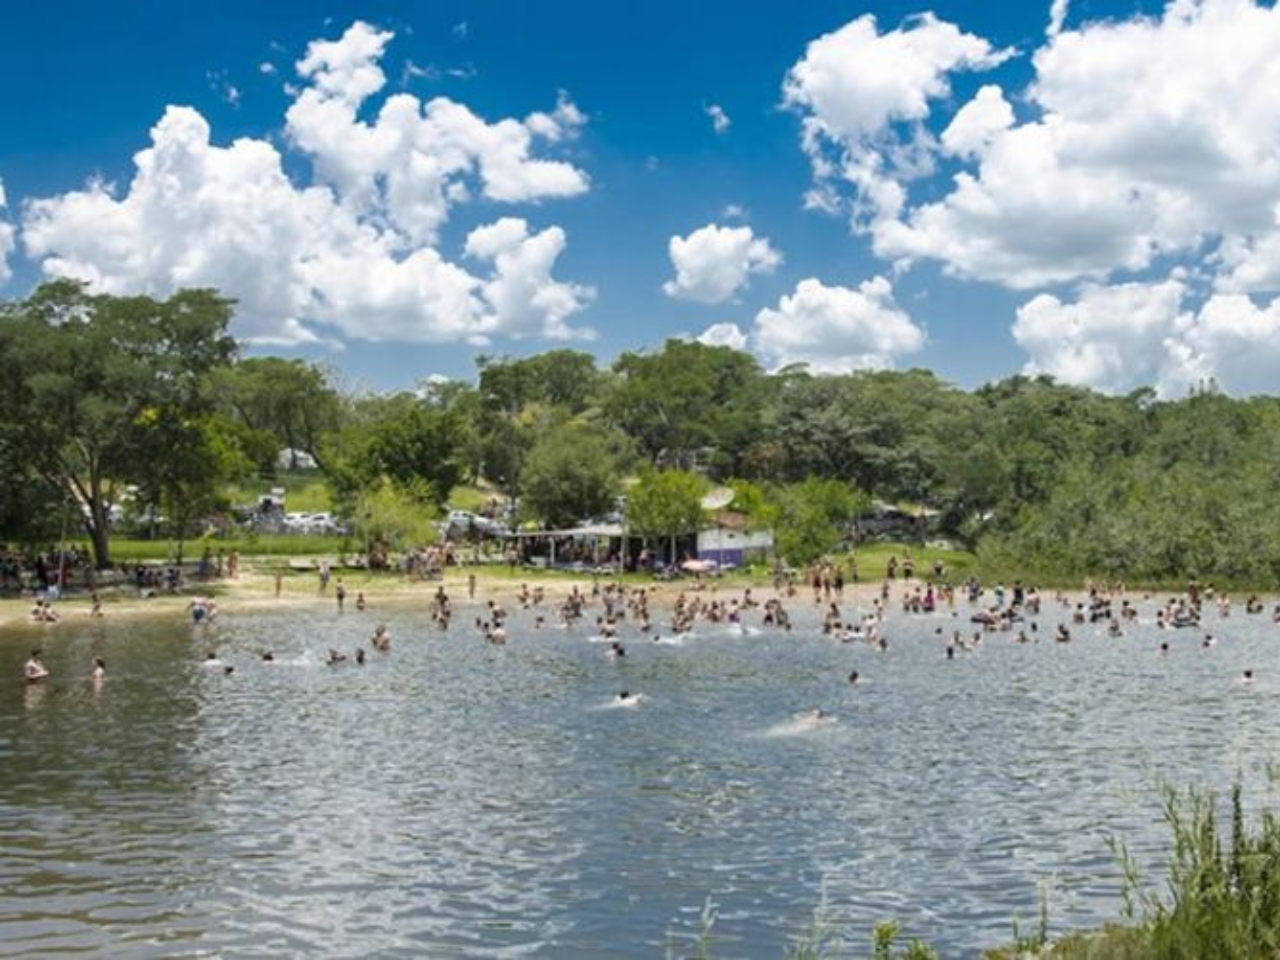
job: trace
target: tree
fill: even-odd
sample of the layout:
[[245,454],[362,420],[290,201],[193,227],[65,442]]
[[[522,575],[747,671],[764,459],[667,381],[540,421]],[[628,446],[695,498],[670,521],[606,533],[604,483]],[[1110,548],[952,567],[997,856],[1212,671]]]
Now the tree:
[[323,457],[322,437],[338,428],[340,417],[340,398],[323,370],[302,360],[274,357],[245,358],[233,367],[220,371],[217,377],[218,395],[224,410],[249,428],[270,433],[277,441],[268,461],[259,464],[259,468],[265,475],[274,475],[276,459],[283,448],[291,452],[290,468],[297,469],[296,453],[302,451],[319,460]]
[[374,554],[380,545],[392,548],[406,549],[425,546],[436,541],[439,534],[434,522],[439,510],[432,501],[432,490],[424,483],[395,484],[383,478],[372,483],[358,494],[352,513],[353,530],[364,544],[367,553]]
[[354,509],[356,498],[388,480],[438,508],[445,503],[463,473],[457,458],[457,416],[453,411],[429,405],[412,394],[403,393],[387,397],[366,397],[355,404],[348,425],[327,439],[321,464],[331,489],[346,513]]
[[758,431],[765,384],[758,364],[752,356],[726,347],[670,339],[658,354],[624,353],[613,366],[617,377],[604,407],[611,421],[634,438],[641,452],[656,465],[688,468],[703,462],[721,477],[736,473],[742,456]]
[[0,326],[7,328],[3,361],[12,380],[7,413],[16,425],[12,434],[37,475],[75,504],[100,569],[110,566],[110,510],[120,487],[145,473],[146,458],[156,455],[154,423],[200,416],[212,408],[208,387],[210,373],[232,361],[236,348],[227,331],[234,303],[209,290],[184,290],[162,301],[143,296],[121,297],[91,294],[84,284],[63,280],[40,286],[29,298],[0,306]]
[[668,537],[670,542],[672,560],[676,559],[676,537],[698,532],[703,522],[704,514],[701,502],[709,487],[706,480],[698,475],[674,469],[660,470],[646,468],[628,494],[626,515],[628,531],[645,539]]
[[540,520],[550,528],[563,528],[612,510],[620,489],[619,462],[627,445],[626,437],[601,427],[572,420],[544,432],[534,444],[525,461],[522,482],[523,511]]
[[806,565],[835,549],[844,537],[852,520],[869,499],[850,486],[839,481],[812,477],[793,484],[774,487],[771,492],[774,503],[775,541],[777,552],[791,564]]

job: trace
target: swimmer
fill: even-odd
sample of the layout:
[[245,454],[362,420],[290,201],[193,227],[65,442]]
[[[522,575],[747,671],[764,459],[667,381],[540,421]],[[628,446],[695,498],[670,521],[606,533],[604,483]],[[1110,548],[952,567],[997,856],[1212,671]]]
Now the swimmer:
[[366,659],[365,651],[361,648],[357,648],[355,659],[357,664],[362,666],[365,665]]
[[391,637],[385,624],[379,624],[375,630],[375,633],[370,642],[377,651],[385,652],[389,650],[391,642]]
[[95,681],[100,681],[105,678],[106,672],[106,668],[105,661],[100,657],[93,657],[92,662],[91,679]]
[[345,662],[347,659],[346,655],[335,649],[330,649],[328,653],[328,658],[326,662],[329,665],[336,665]]
[[211,651],[206,654],[204,662],[204,666],[209,667],[218,667],[222,665],[216,653]]
[[851,672],[848,676],[848,681],[850,685],[856,685],[859,681],[860,677],[859,672],[855,670]]
[[30,657],[24,666],[24,676],[27,683],[37,683],[45,680],[49,676],[49,672],[42,662],[41,653],[38,649],[32,651]]
[[1242,682],[1249,684],[1255,682],[1255,675],[1253,669],[1246,669],[1243,671]]
[[806,711],[796,715],[795,720],[800,724],[806,726],[820,726],[833,723],[835,719],[820,708],[813,708],[812,710]]
[[229,676],[233,674],[236,668],[232,665],[225,665],[223,669],[224,675]]
[[1163,655],[1168,653],[1170,648],[1168,642],[1161,642],[1159,650],[1160,654]]
[[643,699],[643,694],[633,694],[626,690],[619,692],[615,702],[623,706],[637,706]]
[[261,658],[262,662],[274,662],[275,658],[272,651],[269,650],[262,653]]

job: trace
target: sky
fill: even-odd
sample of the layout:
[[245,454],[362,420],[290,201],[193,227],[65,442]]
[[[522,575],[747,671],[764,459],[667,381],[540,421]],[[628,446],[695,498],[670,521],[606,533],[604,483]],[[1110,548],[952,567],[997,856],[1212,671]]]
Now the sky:
[[683,336],[752,351],[767,370],[804,362],[816,373],[923,366],[966,388],[1023,371],[1120,394],[1146,385],[1175,397],[1210,379],[1236,396],[1280,391],[1280,11],[1254,0],[1078,0],[910,3],[747,0],[638,4],[497,0],[181,4],[51,1],[6,8],[0,73],[0,298],[21,298],[43,279],[70,275],[105,293],[165,295],[181,287],[212,286],[238,301],[233,330],[250,352],[300,356],[332,365],[347,382],[384,390],[408,388],[431,376],[471,379],[477,355],[522,356],[561,346],[589,351],[603,362]]

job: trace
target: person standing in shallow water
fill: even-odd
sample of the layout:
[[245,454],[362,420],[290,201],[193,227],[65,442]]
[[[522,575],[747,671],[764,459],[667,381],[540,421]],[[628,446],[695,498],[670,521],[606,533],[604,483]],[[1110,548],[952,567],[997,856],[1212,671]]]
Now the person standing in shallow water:
[[339,614],[344,611],[346,593],[346,589],[342,579],[338,578],[336,582],[335,593]]

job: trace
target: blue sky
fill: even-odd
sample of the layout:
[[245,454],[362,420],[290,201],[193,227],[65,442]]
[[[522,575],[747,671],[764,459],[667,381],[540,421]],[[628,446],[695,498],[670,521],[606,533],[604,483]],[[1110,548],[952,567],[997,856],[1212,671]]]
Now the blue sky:
[[[1028,368],[1116,392],[1151,383],[1172,394],[1209,375],[1236,393],[1274,391],[1280,241],[1268,212],[1280,203],[1280,87],[1266,82],[1280,54],[1280,24],[1271,5],[1237,0],[1056,4],[1057,28],[1048,3],[648,2],[631,11],[618,4],[488,2],[160,5],[51,2],[8,9],[0,79],[0,178],[6,199],[0,296],[22,297],[44,273],[82,276],[106,290],[164,292],[183,283],[217,283],[247,306],[236,332],[259,339],[256,349],[326,360],[353,380],[384,388],[408,386],[430,374],[469,377],[475,353],[522,355],[560,345],[588,349],[603,360],[683,334],[743,345],[769,366],[800,360],[820,370],[924,366],[967,387]],[[419,154],[375,154],[378,110],[399,93],[416,97],[419,118],[434,97],[467,111],[455,147],[467,156],[422,210],[386,187],[394,179],[421,201],[419,172],[447,156],[436,133],[460,125],[414,126]],[[133,160],[171,106],[158,165],[181,186],[141,182]],[[352,65],[382,72],[370,88],[353,91]],[[687,241],[682,283],[669,245],[674,236]],[[502,151],[529,142],[513,168]],[[314,114],[288,113],[308,95]],[[347,128],[334,111],[355,103]]]

